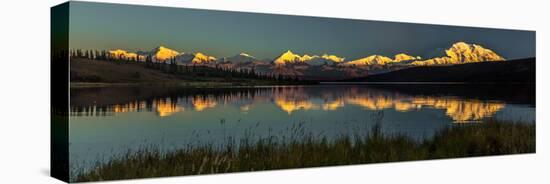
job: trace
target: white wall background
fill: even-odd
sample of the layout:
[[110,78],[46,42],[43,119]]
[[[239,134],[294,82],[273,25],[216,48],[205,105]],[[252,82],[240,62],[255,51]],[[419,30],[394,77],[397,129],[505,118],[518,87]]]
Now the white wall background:
[[[240,183],[409,183],[545,183],[549,181],[550,162],[549,97],[549,92],[547,83],[550,60],[548,56],[548,31],[549,3],[541,0],[515,0],[511,1],[471,0],[452,1],[432,0],[375,0],[369,1],[347,0],[317,1],[297,0],[234,0],[228,1],[210,0],[99,0],[103,2],[108,2],[224,10],[332,17],[470,26],[532,30],[537,30],[537,154],[428,161],[423,161],[305,169],[184,177],[177,177],[120,181],[115,183]],[[0,183],[63,183],[49,176],[49,15],[49,7],[64,2],[61,0],[2,0],[0,7],[0,56]]]

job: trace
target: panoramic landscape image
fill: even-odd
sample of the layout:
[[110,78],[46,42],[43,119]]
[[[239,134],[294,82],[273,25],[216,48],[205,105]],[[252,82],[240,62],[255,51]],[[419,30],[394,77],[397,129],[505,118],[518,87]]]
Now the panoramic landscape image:
[[69,37],[69,83],[68,150],[70,181],[77,182],[222,173],[407,161],[532,153],[536,152],[535,53],[535,31],[467,27],[237,12],[80,2],[70,2]]

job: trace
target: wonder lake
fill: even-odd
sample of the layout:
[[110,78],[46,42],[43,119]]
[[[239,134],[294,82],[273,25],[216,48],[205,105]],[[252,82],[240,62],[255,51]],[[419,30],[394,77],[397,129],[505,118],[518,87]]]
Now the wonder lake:
[[524,85],[509,85],[503,86],[489,85],[435,84],[392,84],[366,85],[356,84],[340,85],[329,84],[308,86],[271,86],[208,88],[194,88],[151,86],[131,87],[93,87],[71,88],[69,130],[70,164],[72,168],[87,168],[99,162],[107,161],[121,154],[151,146],[166,151],[203,145],[223,146],[228,140],[257,139],[264,137],[276,137],[282,141],[295,139],[296,135],[312,135],[312,137],[331,139],[370,130],[374,125],[379,125],[383,133],[405,135],[418,140],[429,138],[437,131],[452,126],[467,126],[488,119],[502,120],[520,123],[535,123],[535,107],[534,86]]

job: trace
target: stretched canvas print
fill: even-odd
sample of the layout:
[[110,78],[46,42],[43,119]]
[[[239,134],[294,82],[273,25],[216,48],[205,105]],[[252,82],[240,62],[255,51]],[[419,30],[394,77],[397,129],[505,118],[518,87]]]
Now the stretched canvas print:
[[52,8],[51,15],[51,114],[52,176],[67,182],[76,182],[206,174],[419,160],[529,153],[535,153],[535,31],[528,31],[298,16],[98,3],[71,1]]

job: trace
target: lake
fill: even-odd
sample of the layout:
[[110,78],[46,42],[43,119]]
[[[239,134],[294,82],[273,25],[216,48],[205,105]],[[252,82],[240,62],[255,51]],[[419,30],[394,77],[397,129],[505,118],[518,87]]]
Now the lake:
[[289,140],[301,135],[332,139],[342,136],[367,132],[375,125],[379,125],[384,134],[396,134],[409,136],[417,140],[429,138],[437,131],[450,126],[467,126],[489,118],[524,123],[535,123],[535,93],[534,85],[476,85],[454,84],[347,84],[343,85],[331,84],[330,85],[234,87],[216,88],[186,88],[165,86],[71,88],[69,128],[69,140],[70,164],[72,168],[88,168],[97,162],[103,162],[128,151],[152,146],[167,151],[199,145],[223,145],[230,139],[276,137],[282,141]]

